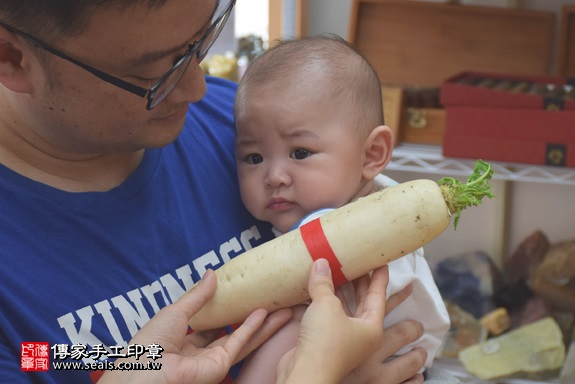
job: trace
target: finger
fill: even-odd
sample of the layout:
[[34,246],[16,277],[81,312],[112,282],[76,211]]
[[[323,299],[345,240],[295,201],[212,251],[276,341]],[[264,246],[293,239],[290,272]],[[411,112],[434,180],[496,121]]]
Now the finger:
[[[263,343],[291,318],[293,311],[289,308],[285,308],[277,311],[264,317],[263,323],[248,339],[243,346],[235,361],[238,362],[244,358]],[[196,332],[186,336],[188,344],[183,349],[184,352],[196,350],[198,348],[211,348],[219,346],[223,347],[231,336],[231,334],[227,334],[222,335],[222,329]],[[245,319],[244,323],[249,320]]]
[[217,329],[213,330],[209,330],[205,331],[194,332],[186,336],[187,341],[194,345],[196,347],[204,348],[211,343],[221,334],[223,329]]
[[214,271],[210,270],[207,270],[202,279],[202,280],[180,298],[173,305],[178,307],[178,309],[184,312],[189,320],[209,301],[216,291],[217,283],[217,279]]
[[384,330],[384,337],[383,346],[379,351],[382,361],[393,355],[404,346],[416,340],[423,335],[424,328],[420,322],[413,320],[403,320],[389,327]]
[[293,311],[289,308],[284,308],[268,315],[263,322],[263,323],[253,334],[245,344],[238,355],[234,363],[241,361],[264,342],[268,339],[292,317]]
[[345,293],[345,291],[347,284],[345,284],[335,289],[335,293],[336,297],[340,300],[341,303],[346,316],[351,317],[352,315],[352,311],[350,307],[350,303],[348,302],[348,298]]
[[227,339],[223,347],[227,352],[233,361],[248,343],[252,336],[262,327],[268,312],[264,309],[258,309],[251,313],[241,326],[236,329]]
[[400,304],[407,299],[410,295],[414,287],[410,284],[400,291],[392,295],[387,299],[386,306],[386,314],[388,314]]
[[417,376],[419,371],[423,368],[427,354],[425,350],[421,348],[416,348],[409,352],[386,362],[385,365],[385,376],[388,382],[398,383],[401,382],[405,382],[410,384],[421,383],[422,376]]
[[[173,329],[177,329],[177,333],[182,332],[182,338],[173,345],[173,348],[180,348],[183,341],[186,337],[187,330],[184,324],[189,322],[192,317],[198,312],[213,295],[216,289],[217,281],[216,277],[213,271],[209,270],[201,281],[189,291],[172,304],[164,308],[155,316],[150,321],[144,325],[143,329],[153,330],[154,335],[173,335],[173,331],[161,331],[166,327]],[[138,332],[133,338],[134,342],[142,338],[142,335],[147,333]],[[169,344],[173,344],[174,339],[166,339],[164,349]],[[202,344],[200,340],[199,345]]]
[[420,384],[424,383],[424,378],[422,374],[419,373],[417,374],[403,382],[402,384]]
[[363,310],[364,299],[368,293],[371,280],[370,274],[366,274],[353,280],[354,293],[355,293],[354,298],[356,304],[355,307],[355,314]]
[[382,321],[385,315],[386,301],[386,290],[389,279],[388,267],[386,265],[373,271],[370,283],[366,293],[362,297],[358,297],[359,302],[357,307],[361,311],[356,313],[356,316],[366,319]]
[[334,295],[334,287],[332,279],[331,272],[328,261],[325,259],[317,259],[313,264],[312,270],[310,274],[308,285],[309,294],[312,300],[317,299],[320,297],[327,295],[332,296]]

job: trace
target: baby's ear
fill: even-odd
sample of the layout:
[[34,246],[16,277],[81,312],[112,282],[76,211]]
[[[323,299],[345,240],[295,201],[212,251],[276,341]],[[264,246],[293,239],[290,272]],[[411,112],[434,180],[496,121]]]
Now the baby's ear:
[[365,143],[365,155],[363,171],[363,176],[367,179],[372,179],[380,173],[390,161],[393,148],[393,134],[390,128],[382,125],[374,128],[368,137]]
[[0,27],[0,84],[14,92],[21,93],[31,93],[32,85],[28,74],[24,67],[24,55],[32,55],[32,50],[25,46],[22,40],[12,32],[4,28]]

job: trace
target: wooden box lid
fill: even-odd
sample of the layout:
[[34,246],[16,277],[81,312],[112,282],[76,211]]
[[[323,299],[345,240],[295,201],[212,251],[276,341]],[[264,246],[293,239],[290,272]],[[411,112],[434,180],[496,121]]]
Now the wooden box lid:
[[558,61],[557,65],[558,69],[558,75],[566,77],[575,77],[575,5],[566,5],[562,8],[558,54]]
[[438,86],[446,79],[460,72],[473,71],[533,75],[550,73],[552,50],[555,28],[555,14],[551,12],[471,6],[423,2],[410,0],[353,0],[348,40],[367,58],[376,69],[384,84],[430,86]]

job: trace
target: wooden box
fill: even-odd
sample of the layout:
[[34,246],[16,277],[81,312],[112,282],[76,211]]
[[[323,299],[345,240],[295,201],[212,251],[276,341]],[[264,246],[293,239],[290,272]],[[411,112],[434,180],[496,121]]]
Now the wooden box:
[[426,89],[410,87],[406,88],[398,86],[388,85],[382,86],[383,106],[385,122],[393,131],[394,145],[396,145],[400,142],[409,142],[425,144],[437,144],[442,142],[445,124],[445,111],[439,107],[439,89],[435,88]]
[[575,95],[575,88],[567,78],[548,76],[525,76],[479,73],[470,73],[459,74],[445,82],[442,88],[442,101],[446,110],[446,129],[444,137],[443,152],[444,156],[546,165],[575,167]]
[[[463,73],[450,79],[444,83],[442,90],[442,99],[447,111],[447,125],[443,149],[446,156],[489,159],[530,164],[575,167],[575,86],[575,5],[564,5],[561,12],[557,56],[557,76],[524,76],[508,74]],[[512,83],[519,84],[524,80],[536,81],[547,86],[547,94],[535,94],[528,92],[498,92],[485,87],[479,88],[457,85],[458,81],[471,76],[486,76],[496,79],[506,79]],[[563,97],[554,96],[553,89],[563,90]]]
[[557,72],[559,76],[568,77],[575,77],[575,5],[565,5],[562,9],[561,16],[559,41],[557,67]]
[[[411,0],[353,0],[348,40],[362,53],[375,68],[384,86],[402,87],[407,89],[418,87],[424,90],[434,88],[438,90],[445,80],[463,71],[514,73],[520,75],[549,74],[555,28],[555,13],[549,12],[426,2]],[[445,113],[443,109],[404,105],[399,119],[398,136],[400,141],[441,145],[445,126]],[[403,96],[404,102],[410,98]]]

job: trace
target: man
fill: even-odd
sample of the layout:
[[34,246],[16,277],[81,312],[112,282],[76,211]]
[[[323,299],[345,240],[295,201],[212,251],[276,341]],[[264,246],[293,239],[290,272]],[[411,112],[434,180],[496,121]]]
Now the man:
[[[49,342],[51,362],[76,361],[86,364],[109,361],[126,354],[128,342],[148,320],[163,307],[176,301],[210,268],[214,268],[245,251],[273,237],[269,227],[249,216],[240,203],[234,167],[232,110],[235,85],[218,79],[206,80],[198,65],[230,14],[235,1],[197,0],[3,0],[0,5],[0,108],[0,252],[4,264],[0,270],[0,382],[89,383],[97,379],[100,371],[62,370],[31,365],[32,358],[20,348],[27,342]],[[421,352],[416,351],[406,359],[380,364],[390,354],[374,355],[375,367],[393,372],[387,382],[398,382],[413,375],[421,366]],[[409,322],[384,335],[402,346],[419,335],[418,325]],[[252,343],[251,348],[263,341],[286,320],[285,314],[271,315]]]

